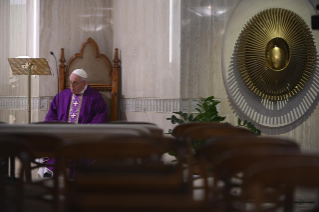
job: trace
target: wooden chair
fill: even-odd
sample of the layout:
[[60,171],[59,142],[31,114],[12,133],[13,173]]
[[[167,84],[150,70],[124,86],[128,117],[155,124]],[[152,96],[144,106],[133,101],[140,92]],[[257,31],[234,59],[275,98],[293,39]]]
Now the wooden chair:
[[111,121],[113,122],[109,122],[109,124],[138,124],[147,125],[145,124],[150,125],[155,125],[156,127],[156,124],[149,122],[145,122],[131,121]]
[[[38,133],[18,132],[16,133],[1,133],[0,135],[3,136],[3,135],[7,136],[9,135],[14,136],[21,139],[25,144],[29,146],[33,153],[31,160],[32,164],[34,165],[30,167],[30,170],[39,168],[40,167],[47,166],[47,164],[39,163],[35,160],[39,158],[54,157],[56,156],[57,151],[62,144],[62,139],[59,137],[52,134],[42,133]],[[31,173],[30,171],[30,173],[26,173],[26,180],[28,183],[32,183]],[[14,176],[14,172],[10,175]],[[12,168],[10,172],[14,171]],[[54,166],[54,164],[51,165]]]
[[209,125],[205,126],[195,126],[188,129],[183,132],[182,137],[186,138],[190,140],[195,140],[202,139],[206,140],[210,138],[218,137],[231,136],[235,135],[252,136],[256,137],[256,134],[247,129],[246,128],[221,125]]
[[232,128],[232,126],[228,124],[224,123],[208,122],[189,122],[191,123],[186,123],[178,125],[173,129],[172,134],[173,136],[177,138],[181,138],[184,135],[185,131],[186,131],[194,127],[205,127],[220,128]]
[[[1,160],[0,167],[0,209],[3,211],[16,211],[20,212],[24,211],[24,178],[24,174],[29,172],[30,165],[32,152],[27,145],[24,144],[22,139],[14,136],[6,136],[2,135],[0,138],[0,156]],[[19,172],[18,178],[8,175],[8,169],[7,164],[3,162],[9,157],[16,157],[21,164],[21,168]]]
[[[37,180],[32,179],[31,171],[38,168],[42,167],[51,166],[55,168],[56,164],[50,164],[40,163],[36,161],[38,158],[55,157],[58,149],[59,149],[62,143],[62,139],[57,136],[49,134],[41,133],[29,133],[1,133],[1,136],[12,136],[18,139],[22,143],[27,146],[32,153],[30,156],[30,162],[27,166],[27,168],[24,173],[25,177],[25,185],[34,191],[25,193],[25,197],[32,199],[40,200],[45,201],[51,204],[53,210],[56,211],[59,206],[58,199],[59,192],[59,188],[58,175],[53,175],[53,178]],[[10,170],[11,176],[15,176],[14,169],[14,157]],[[47,198],[42,198],[45,196],[49,196],[51,197],[49,201],[47,201]]]
[[255,134],[248,130],[244,128],[238,127],[234,127],[228,124],[223,123],[207,122],[193,122],[179,125],[173,129],[173,136],[179,139],[181,139],[187,142],[189,147],[189,153],[188,157],[190,158],[189,163],[193,160],[194,150],[196,151],[197,146],[195,145],[196,141],[200,140],[204,140],[215,137],[228,136],[233,135],[256,136]]
[[[244,174],[245,176],[243,186],[246,192],[246,197],[254,200],[253,205],[254,206],[251,211],[276,211],[281,210],[286,212],[290,212],[294,211],[294,191],[296,187],[319,188],[319,155],[309,154],[292,154],[290,155],[279,155],[252,165],[245,170]],[[318,205],[312,209],[306,211],[319,211]],[[282,192],[277,192],[279,187]]]
[[[240,194],[242,187],[241,181],[244,176],[242,174],[245,169],[252,164],[277,155],[288,154],[296,154],[300,153],[300,148],[295,142],[285,139],[262,137],[255,137],[249,136],[247,137],[228,137],[216,138],[208,140],[208,144],[199,149],[197,153],[201,167],[204,180],[205,194],[205,198],[220,202],[221,206],[225,211],[229,211],[237,209],[244,208],[246,202],[240,200]],[[209,176],[214,178],[212,187],[208,183]],[[237,206],[233,206],[234,202],[236,202]],[[217,186],[222,183],[222,187]]]
[[48,122],[50,121],[44,122],[45,121],[41,122],[33,122],[30,124],[55,124],[53,125],[60,124],[74,124],[76,123],[70,122],[66,122],[54,121]]
[[[176,166],[164,165],[160,159],[160,155],[167,150],[168,146],[173,145],[178,154],[183,154],[186,150],[185,144],[177,142],[171,138],[159,139],[139,137],[113,137],[97,141],[79,141],[61,148],[59,154],[59,161],[65,178],[66,192],[67,211],[165,211],[197,211],[209,207],[201,203],[195,203],[192,199],[192,193],[189,189],[189,184],[184,181],[182,163],[178,163]],[[68,168],[75,170],[75,175],[71,181],[68,177]],[[76,165],[73,163],[77,161]]]
[[[227,124],[213,123],[206,122],[208,123],[199,123],[199,127],[195,123],[191,123],[184,129],[186,129],[180,137],[180,139],[184,140],[188,145],[187,163],[190,171],[191,175],[189,175],[190,179],[188,180],[193,181],[202,178],[198,160],[196,157],[196,152],[200,145],[198,145],[199,142],[204,143],[202,142],[210,138],[214,138],[226,136],[232,136],[236,137],[243,136],[248,136],[257,137],[254,133],[244,128],[240,128],[231,126]],[[201,189],[204,187],[198,187],[195,189]],[[196,173],[197,177],[193,178],[193,177]],[[180,130],[175,131],[180,133]]]

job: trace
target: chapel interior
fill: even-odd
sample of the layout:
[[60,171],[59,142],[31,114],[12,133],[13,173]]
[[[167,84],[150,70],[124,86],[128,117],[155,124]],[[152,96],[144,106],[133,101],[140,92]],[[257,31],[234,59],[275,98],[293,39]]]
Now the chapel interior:
[[[0,0],[0,156],[1,166],[0,195],[0,211],[40,211],[41,207],[48,211],[165,211],[267,211],[294,211],[298,209],[312,209],[319,212],[319,164],[319,106],[319,67],[318,63],[319,31],[318,0],[101,0]],[[88,72],[89,85],[101,93],[108,106],[109,123],[100,125],[70,124],[49,124],[44,122],[52,100],[57,93],[67,88],[68,76],[76,68],[83,68]],[[9,58],[21,57],[44,58],[47,62],[46,75],[30,75],[29,82],[27,70],[21,75],[14,74]],[[55,165],[62,172],[45,179],[38,174],[38,168],[30,169],[33,158],[54,157],[58,159]],[[216,107],[219,119],[194,119],[200,113],[199,106],[208,96],[217,101]],[[96,158],[97,170],[85,164],[77,167],[65,158]],[[274,199],[266,199],[265,183],[278,183],[272,188]],[[10,151],[16,153],[30,150],[30,158],[8,155]],[[185,119],[191,114],[195,122],[184,125],[177,121]],[[134,162],[130,159],[116,158],[115,154],[133,154]],[[72,151],[63,145],[72,145],[92,142],[92,146],[74,145]],[[114,165],[121,163],[134,166],[122,170]],[[32,148],[19,146],[22,141],[32,143]],[[68,181],[72,169],[76,170],[77,176]],[[8,187],[12,186],[17,191],[12,193]],[[282,193],[283,199],[276,195],[277,191]],[[108,199],[113,204],[101,204]],[[11,185],[7,178],[15,180]],[[50,189],[38,191],[38,187]],[[258,160],[255,165],[248,161]],[[205,141],[197,147],[198,141]],[[16,205],[10,203],[12,198]]]

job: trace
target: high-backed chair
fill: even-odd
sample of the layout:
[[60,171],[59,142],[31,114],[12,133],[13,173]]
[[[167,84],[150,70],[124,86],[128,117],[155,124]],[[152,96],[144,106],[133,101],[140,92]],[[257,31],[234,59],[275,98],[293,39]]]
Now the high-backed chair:
[[[67,145],[60,149],[59,157],[59,161],[65,177],[66,193],[67,211],[162,211],[196,211],[206,208],[207,210],[207,205],[196,203],[192,200],[192,194],[188,183],[184,181],[182,163],[178,163],[176,166],[166,165],[160,160],[161,156],[171,144],[175,150],[179,155],[185,153],[185,145],[169,138],[158,139],[141,137],[117,137],[119,136],[91,142],[84,141],[75,143],[71,142]],[[68,170],[75,171],[71,181],[68,177]]]
[[[243,184],[246,192],[247,198],[254,200],[252,203],[252,211],[277,211],[279,210],[287,212],[294,211],[294,192],[296,187],[313,188],[319,188],[319,155],[311,154],[293,154],[289,156],[285,155],[273,157],[255,164],[246,169],[244,173],[245,176]],[[318,205],[311,210],[306,211],[319,211]],[[281,192],[278,192],[279,188]]]
[[79,49],[79,52],[70,53],[74,55],[68,55],[67,64],[66,64],[64,48],[61,48],[61,53],[59,69],[59,92],[69,87],[69,82],[68,84],[69,77],[73,70],[80,68],[84,68],[88,74],[88,84],[91,88],[95,89],[101,93],[108,106],[109,120],[114,121],[118,120],[119,94],[120,66],[120,61],[118,55],[118,49],[115,49],[114,54],[113,65],[108,57],[104,54],[100,52],[100,48],[93,38],[89,37],[82,45]]
[[[236,202],[238,207],[239,202],[239,198],[242,186],[243,172],[246,168],[252,164],[278,155],[287,154],[296,154],[300,153],[300,148],[296,143],[290,140],[284,139],[264,137],[255,137],[249,136],[247,137],[228,137],[216,138],[208,140],[208,144],[198,150],[197,154],[202,171],[202,175],[204,178],[205,196],[208,200],[212,198],[221,202],[225,211],[234,210],[233,203]],[[208,183],[208,178],[212,176],[214,179],[214,184],[210,186]],[[222,182],[223,186],[221,188],[217,186]],[[244,206],[247,202],[240,202],[243,204],[239,208]]]

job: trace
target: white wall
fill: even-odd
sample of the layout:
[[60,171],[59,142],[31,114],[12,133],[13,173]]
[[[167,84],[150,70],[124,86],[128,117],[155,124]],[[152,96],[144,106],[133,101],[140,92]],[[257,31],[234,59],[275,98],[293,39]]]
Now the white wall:
[[[14,58],[18,56],[28,56],[33,57],[27,49],[27,41],[30,32],[28,29],[28,22],[31,21],[27,11],[30,1],[24,0],[6,0],[0,2],[0,26],[1,24],[0,40],[1,45],[0,60],[0,121],[11,123],[26,123],[27,121],[26,101],[24,103],[22,96],[26,100],[27,93],[27,82],[28,84],[27,76],[19,75],[13,75],[10,67],[7,58]],[[32,96],[37,96],[38,92],[38,88],[37,85],[38,79],[33,77],[31,81],[32,92],[31,93]],[[37,111],[33,111],[32,115],[36,120]]]
[[180,98],[180,20],[180,0],[165,1],[161,0],[136,0],[132,1],[122,0],[115,0],[114,5],[114,47],[119,48],[122,68],[121,70],[122,90],[122,105],[124,105],[122,112],[121,119],[154,122],[165,129],[170,128],[169,123],[166,118],[171,116],[170,111],[172,111],[174,101]]

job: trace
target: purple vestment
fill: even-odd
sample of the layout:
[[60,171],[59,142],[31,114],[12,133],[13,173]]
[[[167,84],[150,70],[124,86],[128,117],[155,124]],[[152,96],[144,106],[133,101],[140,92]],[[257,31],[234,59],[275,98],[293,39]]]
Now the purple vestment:
[[[108,119],[107,114],[107,106],[100,93],[88,86],[84,93],[82,103],[78,120],[78,123],[85,124],[95,124],[106,123]],[[69,109],[72,96],[70,89],[66,89],[59,93],[59,106],[58,101],[57,94],[54,98],[51,103],[50,108],[47,114],[45,121],[58,121],[67,122],[69,117]],[[58,117],[57,117],[57,110],[58,112]]]
[[[87,88],[84,92],[81,105],[78,119],[76,123],[83,124],[99,124],[108,122],[107,111],[107,106],[100,93],[97,91],[87,86]],[[66,89],[59,93],[59,105],[57,95],[54,97],[51,103],[50,108],[47,114],[45,121],[57,121],[68,122],[69,117],[70,105],[72,98],[72,93],[70,89]],[[55,164],[55,158],[51,158],[45,162],[48,164]],[[54,172],[54,167],[47,167],[50,171]],[[69,121],[73,121],[72,119]]]

